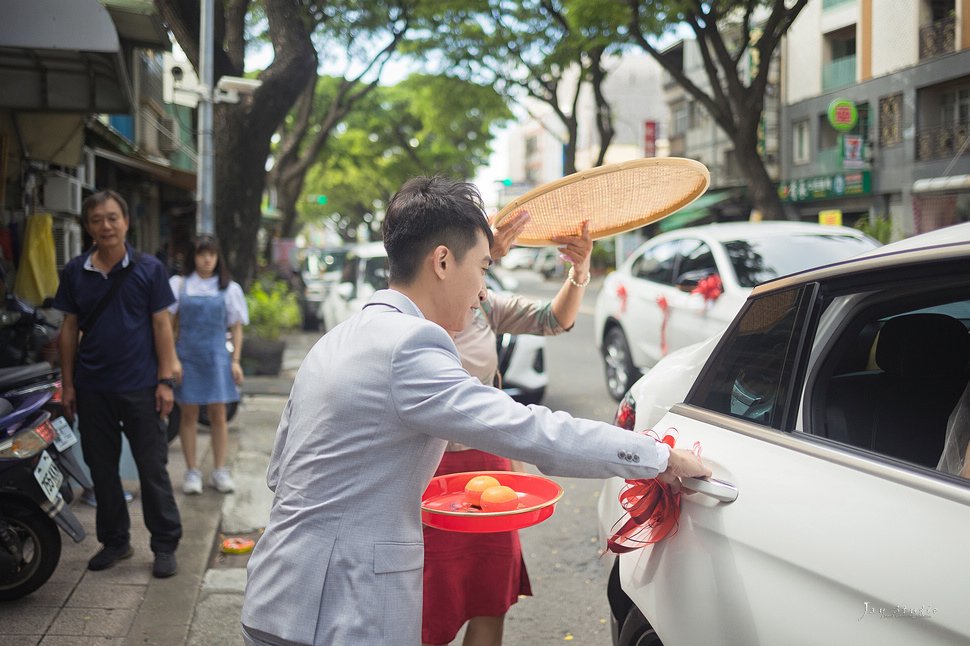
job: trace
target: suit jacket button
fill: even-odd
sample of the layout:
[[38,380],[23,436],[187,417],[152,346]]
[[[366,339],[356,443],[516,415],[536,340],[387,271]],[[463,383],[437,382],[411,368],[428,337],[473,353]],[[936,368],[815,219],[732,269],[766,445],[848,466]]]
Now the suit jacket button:
[[618,458],[623,459],[625,459],[626,455],[626,454],[624,451],[620,450],[617,454]]
[[633,459],[633,460],[635,463],[639,463],[640,459],[640,457],[638,454],[634,454]]

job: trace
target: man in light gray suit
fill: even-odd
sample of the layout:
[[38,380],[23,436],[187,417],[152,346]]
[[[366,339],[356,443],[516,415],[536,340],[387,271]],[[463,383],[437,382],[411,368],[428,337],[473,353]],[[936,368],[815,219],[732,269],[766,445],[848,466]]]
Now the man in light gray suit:
[[536,465],[544,474],[580,477],[666,478],[710,476],[710,471],[688,451],[672,450],[646,436],[536,406],[523,406],[464,372],[451,336],[462,330],[484,294],[483,276],[491,263],[489,252],[492,237],[477,190],[471,185],[439,178],[416,178],[405,184],[389,203],[383,227],[390,271],[390,289],[377,292],[360,313],[328,332],[310,351],[299,370],[279,426],[267,478],[274,495],[270,521],[250,558],[242,621],[246,644],[413,645],[420,644],[423,549],[419,502],[449,440]]

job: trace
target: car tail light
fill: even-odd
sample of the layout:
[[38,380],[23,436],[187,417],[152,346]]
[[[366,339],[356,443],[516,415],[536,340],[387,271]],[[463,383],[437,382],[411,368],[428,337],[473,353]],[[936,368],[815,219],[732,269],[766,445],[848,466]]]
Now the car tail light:
[[636,403],[631,391],[628,391],[619,404],[617,410],[614,420],[614,425],[629,430],[633,430],[635,426],[636,414]]
[[53,395],[51,399],[52,402],[61,403],[62,401],[62,384],[60,380],[54,381],[54,391]]
[[11,437],[0,442],[0,459],[22,459],[38,454],[50,445],[56,436],[56,431],[50,423],[50,413],[45,411],[25,425]]

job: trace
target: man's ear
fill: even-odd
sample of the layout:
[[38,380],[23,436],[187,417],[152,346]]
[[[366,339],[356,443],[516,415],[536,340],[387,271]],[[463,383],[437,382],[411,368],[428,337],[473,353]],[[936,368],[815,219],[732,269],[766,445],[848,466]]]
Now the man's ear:
[[440,278],[444,278],[444,275],[449,263],[453,262],[453,258],[448,248],[444,245],[440,245],[435,248],[432,254],[432,262],[434,273]]

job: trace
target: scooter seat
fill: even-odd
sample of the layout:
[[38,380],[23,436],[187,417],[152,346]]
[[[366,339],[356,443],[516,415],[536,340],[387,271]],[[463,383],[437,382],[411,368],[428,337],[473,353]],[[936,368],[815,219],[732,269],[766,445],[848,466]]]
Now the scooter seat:
[[50,364],[46,362],[38,362],[40,363],[30,364],[19,366],[0,368],[0,392],[4,392],[18,386],[24,385],[41,378],[50,375],[54,370]]

